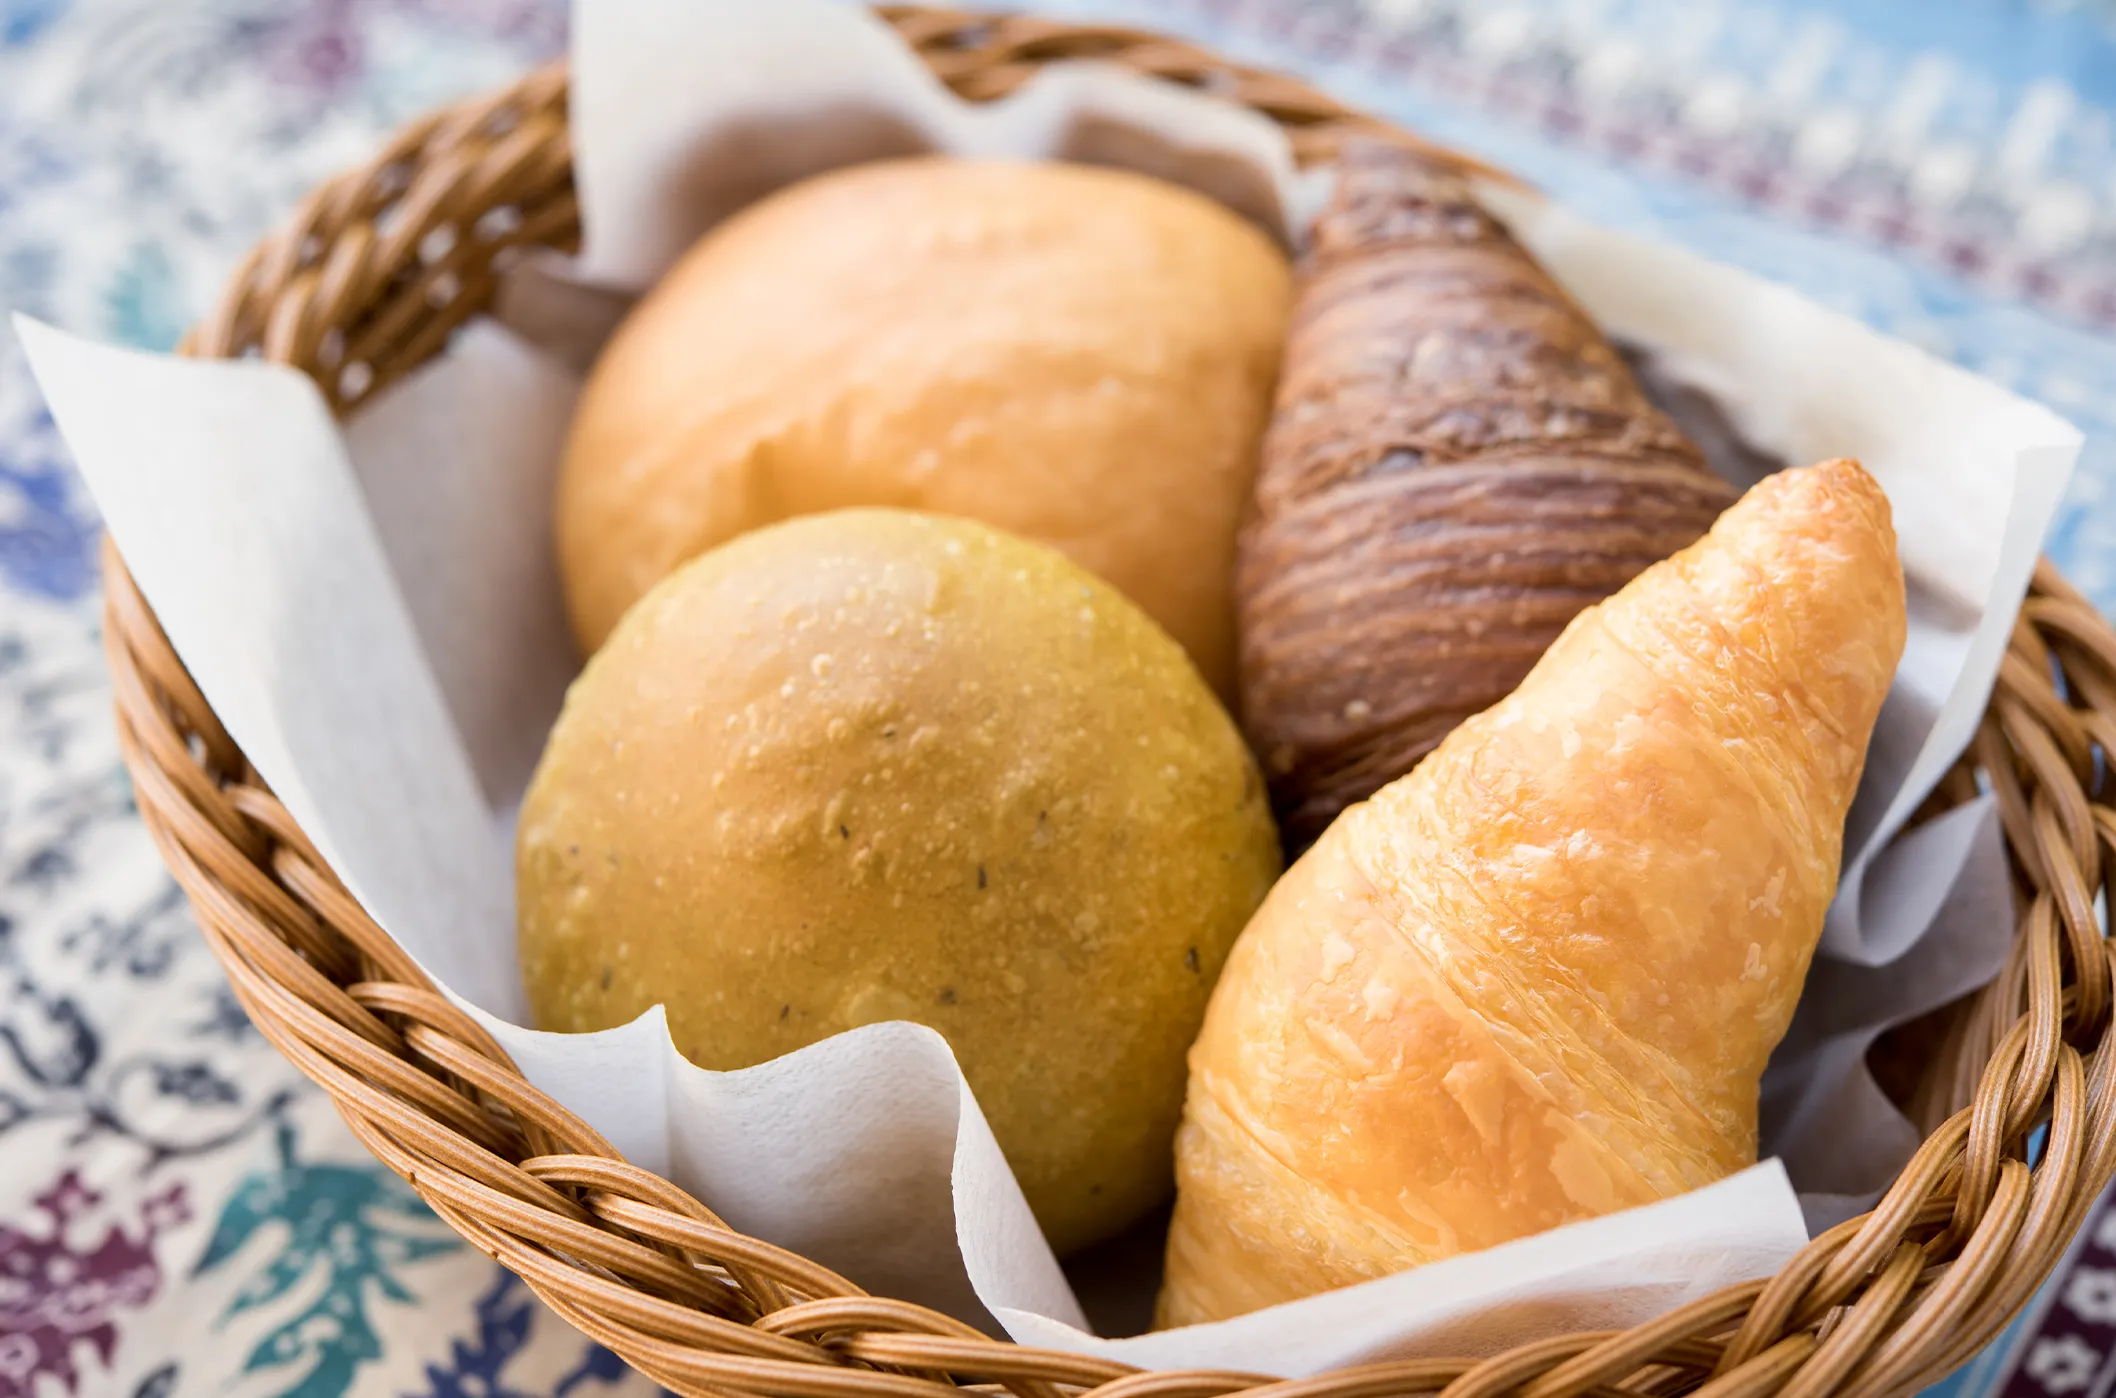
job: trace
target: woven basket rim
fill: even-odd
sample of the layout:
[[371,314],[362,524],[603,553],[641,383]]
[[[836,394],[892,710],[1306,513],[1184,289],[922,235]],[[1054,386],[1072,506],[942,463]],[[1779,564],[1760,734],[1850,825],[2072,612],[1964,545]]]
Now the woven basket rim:
[[[1914,1102],[1933,1129],[1876,1209],[1817,1237],[1774,1278],[1729,1287],[1631,1330],[1559,1335],[1496,1355],[1387,1362],[1296,1381],[1206,1370],[1142,1372],[1119,1362],[1011,1344],[912,1303],[877,1297],[790,1251],[740,1233],[668,1181],[626,1162],[593,1130],[528,1084],[486,1032],[436,990],[347,893],[219,724],[106,537],[104,630],[121,750],[146,825],[253,1023],[293,1064],[328,1093],[356,1136],[472,1244],[512,1270],[557,1313],[674,1393],[792,1398],[914,1398],[969,1387],[1051,1398],[1092,1390],[1100,1398],[1367,1398],[1438,1391],[1452,1398],[1708,1395],[1872,1398],[1915,1389],[1957,1366],[1993,1338],[2047,1277],[2116,1168],[2116,1043],[2111,1042],[2111,952],[2093,912],[2116,836],[2098,754],[2116,753],[2116,631],[2046,563],[2038,568],[1976,741],[1929,805],[1936,812],[1988,791],[1995,796],[2017,885],[2018,929],[2006,970],[1959,1013]],[[407,125],[366,165],[324,183],[246,259],[180,352],[207,357],[259,356],[303,369],[342,412],[419,365],[492,299],[497,272],[527,248],[577,245],[563,64]],[[1224,96],[1282,124],[1302,162],[1324,161],[1348,134],[1377,136],[1434,149],[1291,78],[1224,62],[1195,45],[1138,30],[894,4],[877,11],[953,90],[976,101],[1005,95],[1045,64],[1088,57]],[[438,258],[420,252],[438,228],[456,234]],[[2042,1124],[2048,1138],[2031,1167],[2027,1136]]]

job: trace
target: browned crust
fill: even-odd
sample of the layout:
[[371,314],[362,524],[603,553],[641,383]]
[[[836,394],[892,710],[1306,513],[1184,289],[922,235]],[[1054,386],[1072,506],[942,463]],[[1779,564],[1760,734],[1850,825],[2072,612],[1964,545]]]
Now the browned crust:
[[1411,152],[1366,142],[1347,151],[1337,193],[1314,227],[1253,505],[1238,551],[1237,586],[1243,725],[1265,768],[1289,846],[1310,843],[1339,811],[1407,771],[1459,722],[1509,693],[1573,615],[1704,533],[1735,492],[1706,471],[1700,452],[1649,401],[1604,335],[1451,173]]

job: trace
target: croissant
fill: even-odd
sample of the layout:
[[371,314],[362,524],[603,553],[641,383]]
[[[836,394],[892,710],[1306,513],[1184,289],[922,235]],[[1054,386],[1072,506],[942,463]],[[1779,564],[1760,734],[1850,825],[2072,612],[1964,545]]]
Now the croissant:
[[1705,538],[1576,618],[1512,696],[1462,725],[1414,771],[1343,814],[1274,889],[1235,945],[1192,1051],[1160,1321],[1171,1326],[1217,1319],[1677,1194],[1754,1163],[1759,1075],[1791,1016],[1837,880],[1844,819],[1905,638],[1904,590],[1887,500],[1857,463],[1836,461],[1767,478],[1728,511]]
[[1407,771],[1459,722],[1508,694],[1574,615],[1701,534],[1734,496],[1676,427],[1647,401],[1623,360],[1595,326],[1446,167],[1394,146],[1369,143],[1346,152],[1332,202],[1314,226],[1249,516],[1238,542],[1236,586],[1241,721],[1266,773],[1289,850],[1305,847],[1341,809]]

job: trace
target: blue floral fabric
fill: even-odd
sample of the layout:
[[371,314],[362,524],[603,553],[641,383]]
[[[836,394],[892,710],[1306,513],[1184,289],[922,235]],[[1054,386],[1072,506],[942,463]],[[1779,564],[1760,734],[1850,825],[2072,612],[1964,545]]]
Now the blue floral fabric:
[[[322,1098],[248,1027],[139,823],[118,761],[96,633],[95,518],[7,333],[0,331],[0,1398],[77,1394],[552,1398],[653,1391],[459,1240],[353,1141]],[[2089,443],[2049,551],[2107,609],[2116,601],[2116,0],[1034,0],[1042,11],[1164,28],[1321,82],[1342,97],[1504,163],[1604,222],[1657,235],[1767,274],[2053,405],[2085,428]],[[323,175],[357,161],[393,126],[442,101],[496,84],[563,49],[566,16],[556,0],[0,0],[0,305],[135,347],[168,348],[243,251]],[[1948,1384],[1952,1393],[2101,1395],[2116,1381],[2116,1219],[2096,1215],[2065,1269],[2003,1340]]]

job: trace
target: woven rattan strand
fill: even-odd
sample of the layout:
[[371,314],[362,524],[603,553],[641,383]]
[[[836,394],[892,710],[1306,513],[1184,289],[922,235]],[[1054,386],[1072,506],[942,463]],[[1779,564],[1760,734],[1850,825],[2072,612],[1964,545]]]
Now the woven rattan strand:
[[[733,1229],[669,1182],[623,1162],[600,1136],[526,1083],[496,1044],[434,989],[338,883],[217,722],[114,553],[105,548],[107,645],[122,749],[146,824],[258,1029],[331,1096],[357,1136],[473,1244],[511,1269],[567,1320],[676,1393],[784,1398],[938,1398],[958,1386],[1042,1398],[1091,1392],[1098,1398],[1367,1398],[1440,1392],[1451,1398],[1708,1395],[1712,1398],[1876,1398],[1927,1384],[1987,1343],[2042,1282],[2116,1166],[2116,1057],[2109,1046],[2112,967],[2093,909],[2116,845],[2106,757],[2116,750],[2116,632],[2047,566],[2037,573],[1977,741],[1927,813],[1995,792],[2016,877],[2018,935],[2006,971],[1926,1042],[1912,1105],[1931,1134],[1876,1210],[1820,1236],[1775,1278],[1724,1290],[1631,1331],[1562,1335],[1484,1359],[1425,1359],[1357,1368],[1299,1381],[1214,1371],[1136,1373],[1118,1363],[1006,1344],[913,1304],[870,1296],[821,1266]],[[578,237],[561,67],[402,129],[368,165],[324,184],[244,262],[184,352],[213,357],[259,356],[300,367],[344,410],[420,364],[491,297],[496,272],[527,246],[569,247]],[[974,100],[1004,95],[1048,62],[1092,57],[1226,97],[1282,123],[1307,162],[1353,131],[1412,141],[1290,79],[1221,62],[1193,45],[1127,30],[915,8],[882,14],[952,89]],[[2047,1144],[2031,1167],[2028,1135],[2046,1124]]]

